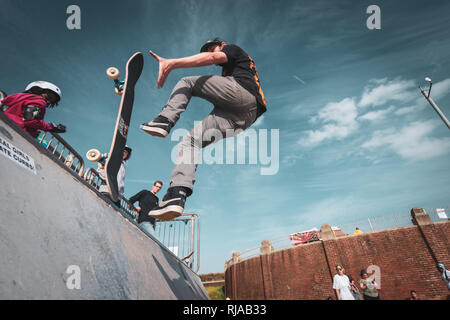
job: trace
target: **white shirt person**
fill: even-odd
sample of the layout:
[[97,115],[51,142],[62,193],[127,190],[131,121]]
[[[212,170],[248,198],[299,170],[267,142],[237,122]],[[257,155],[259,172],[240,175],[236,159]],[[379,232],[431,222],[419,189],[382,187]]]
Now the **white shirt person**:
[[339,300],[355,300],[355,299],[351,292],[351,287],[349,278],[344,274],[344,269],[341,265],[337,265],[336,268],[337,274],[334,276],[333,281],[333,288],[336,292],[337,298]]

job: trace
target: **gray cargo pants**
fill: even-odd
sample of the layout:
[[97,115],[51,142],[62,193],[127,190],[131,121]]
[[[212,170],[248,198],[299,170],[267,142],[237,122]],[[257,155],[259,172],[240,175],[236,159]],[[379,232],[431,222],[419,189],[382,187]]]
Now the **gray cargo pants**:
[[193,190],[196,170],[201,149],[223,138],[231,137],[241,132],[253,124],[255,120],[257,111],[257,102],[255,97],[238,83],[233,77],[213,76],[195,76],[182,78],[174,88],[168,102],[160,114],[175,123],[179,118],[181,113],[185,111],[192,96],[200,97],[209,101],[214,105],[214,109],[201,123],[196,125],[179,143],[177,159],[170,180],[170,187],[182,186]]

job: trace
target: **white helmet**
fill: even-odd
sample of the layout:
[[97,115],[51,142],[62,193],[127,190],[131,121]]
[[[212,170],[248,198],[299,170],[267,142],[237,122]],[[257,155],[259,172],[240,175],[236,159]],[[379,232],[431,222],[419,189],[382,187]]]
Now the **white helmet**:
[[36,81],[27,85],[26,89],[24,90],[26,91],[32,88],[33,87],[37,87],[50,90],[59,96],[60,100],[62,97],[61,90],[55,85],[49,82],[43,81]]

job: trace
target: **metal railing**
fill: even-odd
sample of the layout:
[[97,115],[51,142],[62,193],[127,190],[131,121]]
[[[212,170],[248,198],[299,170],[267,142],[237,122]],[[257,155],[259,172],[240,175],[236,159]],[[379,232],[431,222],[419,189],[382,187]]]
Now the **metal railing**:
[[[192,269],[198,272],[200,264],[200,218],[198,214],[183,214],[182,216],[170,221],[164,221],[156,220],[156,228],[155,235],[158,239],[157,240],[173,253],[182,261]],[[84,172],[85,166],[83,158],[62,138],[57,133],[43,132],[36,139],[41,145],[55,156],[60,161],[75,172],[90,185],[99,190],[100,185],[106,182],[101,178],[98,172],[94,169],[90,168]],[[120,196],[120,210],[127,216],[133,220],[137,220],[138,213],[133,205],[127,198]],[[3,111],[3,106],[0,106],[0,111]]]
[[98,190],[101,184],[106,182],[100,177],[100,176],[98,172],[94,169],[93,168],[89,168],[84,174],[84,180],[94,187]]
[[120,206],[121,209],[135,220],[137,219],[138,215],[138,213],[133,205],[133,204],[130,203],[128,199],[122,196],[119,196]]
[[44,132],[38,136],[37,140],[42,146],[53,154],[68,167],[83,177],[84,161],[82,157],[61,137],[57,133]]
[[[411,216],[409,212],[403,213],[386,215],[375,217],[367,218],[367,219],[343,224],[339,224],[339,226],[344,233],[353,234],[356,228],[358,228],[365,233],[408,226],[412,226],[413,224]],[[445,218],[440,218],[437,213],[437,209],[441,209],[445,211],[449,217],[450,215],[450,207],[444,206],[440,208],[424,208],[425,211],[430,217],[433,222],[445,221]]]
[[430,217],[433,222],[439,222],[443,221],[450,220],[450,206],[442,206],[444,207],[434,208],[430,208],[424,209],[426,212]]
[[[42,132],[36,139],[42,146],[56,156],[58,160],[62,162],[68,167],[83,177],[84,161],[82,157],[61,137],[57,133],[52,133],[48,132]],[[0,111],[3,112],[9,107],[0,104]],[[2,98],[2,93],[4,92],[0,91],[0,101]],[[49,139],[48,142],[45,138]]]
[[[186,213],[179,217],[169,221],[163,221],[156,219],[156,223],[155,232],[153,236],[168,249],[187,265],[197,273],[200,266],[200,218],[198,214],[192,213]],[[84,180],[98,190],[101,184],[106,182],[100,176],[98,172],[93,168],[89,168],[84,175]],[[133,220],[137,221],[138,213],[134,206],[127,198],[120,196],[120,210]]]
[[155,233],[160,241],[178,257],[197,273],[200,266],[200,215],[193,213],[186,213],[179,217],[169,221],[157,221]]
[[[411,226],[413,225],[412,218],[409,212],[386,215],[376,217],[372,217],[362,220],[341,224],[331,225],[341,230],[346,236],[352,236],[356,228],[358,228],[365,233],[367,233],[396,228]],[[430,217],[433,222],[450,221],[450,205],[437,208],[424,208],[425,211]],[[290,239],[290,235],[285,235],[270,241],[274,251],[290,248],[294,246]],[[246,260],[261,255],[261,246],[249,248],[238,253],[240,261]],[[233,263],[233,259],[229,259],[225,265],[226,267]]]

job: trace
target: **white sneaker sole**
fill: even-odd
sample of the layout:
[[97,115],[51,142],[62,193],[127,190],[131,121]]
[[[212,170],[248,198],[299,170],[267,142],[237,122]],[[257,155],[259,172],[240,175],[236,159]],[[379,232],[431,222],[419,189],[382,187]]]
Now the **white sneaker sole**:
[[151,217],[156,218],[160,220],[165,220],[163,221],[171,220],[178,217],[182,215],[184,208],[180,206],[174,205],[173,205],[157,210],[152,210],[147,214]]
[[153,136],[164,137],[165,137],[169,134],[168,133],[166,130],[159,128],[142,125],[139,128]]

